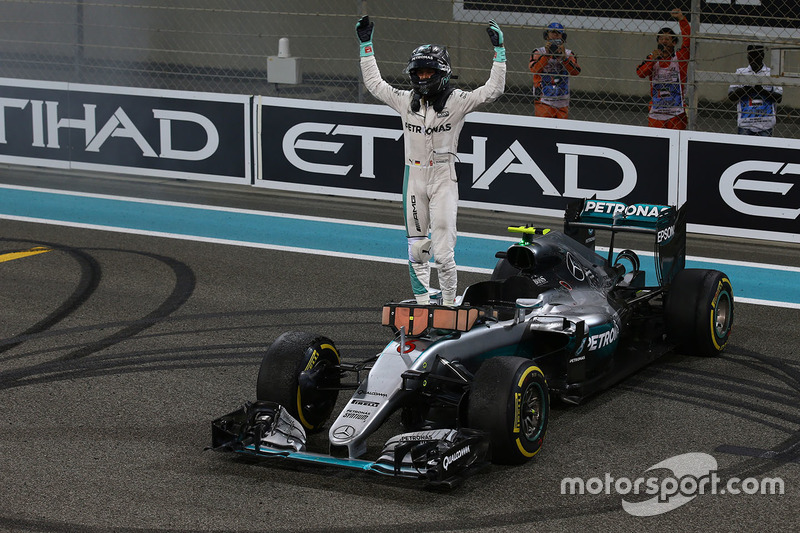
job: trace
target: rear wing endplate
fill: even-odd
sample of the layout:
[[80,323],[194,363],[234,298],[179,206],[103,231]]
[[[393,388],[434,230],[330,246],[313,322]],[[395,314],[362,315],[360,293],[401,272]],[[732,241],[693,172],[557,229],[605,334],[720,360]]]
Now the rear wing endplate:
[[679,209],[674,206],[651,204],[626,204],[621,202],[590,199],[572,201],[565,210],[564,233],[593,250],[595,250],[595,230],[608,230],[612,234],[608,261],[612,264],[614,235],[619,232],[654,234],[655,262],[660,284],[665,285],[669,284],[677,272],[685,267],[686,241],[686,227],[685,204]]

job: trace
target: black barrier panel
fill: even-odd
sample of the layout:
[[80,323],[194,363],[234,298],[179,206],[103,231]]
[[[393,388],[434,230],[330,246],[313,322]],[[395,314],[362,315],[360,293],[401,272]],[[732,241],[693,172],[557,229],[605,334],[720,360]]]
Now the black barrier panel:
[[320,186],[390,193],[401,193],[404,167],[401,120],[398,116],[263,105],[262,110],[262,129],[261,142],[264,179]]
[[796,149],[710,142],[690,140],[688,144],[687,198],[688,219],[690,223],[729,228],[748,229],[752,235],[753,230],[796,234],[800,234],[800,152]]
[[0,143],[0,157],[59,161],[126,171],[133,169],[148,174],[169,176],[171,172],[211,177],[244,179],[249,177],[247,134],[249,130],[249,103],[241,97],[236,97],[239,101],[206,100],[201,97],[183,98],[179,96],[140,94],[123,94],[115,87],[101,87],[98,91],[68,90],[66,85],[60,88],[0,86],[5,143]]
[[[458,151],[461,158],[470,157],[477,160],[456,165],[459,182],[460,200],[561,210],[571,198],[597,197],[632,203],[668,204],[669,198],[670,140],[663,138],[614,133],[610,126],[606,132],[594,132],[467,122],[461,134]],[[485,158],[477,155],[485,151]]]
[[[539,128],[532,125],[504,125],[497,123],[472,122],[468,120],[461,133],[456,160],[460,199],[467,201],[562,211],[568,199],[597,196],[604,199],[661,204],[668,203],[670,158],[669,139],[617,133],[613,127],[594,132]],[[366,106],[340,107],[336,110],[265,105],[262,109],[262,164],[264,180],[338,189],[396,194],[401,194],[405,162],[400,118],[395,115],[365,113]]]

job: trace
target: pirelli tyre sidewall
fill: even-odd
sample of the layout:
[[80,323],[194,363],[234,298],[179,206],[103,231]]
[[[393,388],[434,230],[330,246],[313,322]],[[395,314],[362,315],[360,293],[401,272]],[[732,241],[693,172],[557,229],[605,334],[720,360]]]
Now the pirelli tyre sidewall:
[[[276,339],[264,354],[257,381],[257,399],[279,403],[310,433],[320,431],[330,416],[335,406],[338,396],[339,375],[334,366],[340,364],[340,356],[333,342],[325,337],[303,332],[286,332]],[[335,390],[319,390],[322,387]]]
[[678,273],[671,284],[666,300],[665,315],[668,339],[677,345],[678,350],[691,355],[712,356],[719,354],[726,346],[732,330],[734,314],[734,299],[732,286],[728,277],[723,273],[715,270],[695,269],[685,269]]
[[545,436],[549,415],[550,400],[547,384],[542,372],[531,360],[515,357],[496,357],[485,361],[476,374],[470,392],[468,418],[470,427],[488,432],[492,462],[503,464],[520,464],[530,459],[540,451]]

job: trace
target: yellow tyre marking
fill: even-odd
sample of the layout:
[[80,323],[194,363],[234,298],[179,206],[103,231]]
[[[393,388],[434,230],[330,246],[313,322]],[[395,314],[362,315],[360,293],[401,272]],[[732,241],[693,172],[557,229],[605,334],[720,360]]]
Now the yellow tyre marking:
[[334,346],[330,344],[323,344],[319,347],[322,349],[328,349],[332,351],[335,354],[337,363],[340,363],[340,357],[338,352]]
[[524,456],[529,458],[534,456],[541,450],[541,446],[535,451],[531,453],[531,452],[526,451],[521,442],[520,438],[519,437],[516,441],[517,446],[519,450]]
[[543,373],[539,368],[538,366],[532,366],[527,369],[520,378],[518,382],[518,387],[521,387],[525,379],[530,372],[535,371],[542,375],[543,375]]
[[[300,387],[298,387],[296,396],[297,406],[297,410],[300,421],[306,429],[313,429],[314,426],[307,422],[303,415],[301,395]],[[335,354],[337,364],[341,362],[340,357],[338,352],[332,344],[322,344],[319,349],[323,350],[327,349]],[[318,360],[319,353],[316,349],[314,351],[305,370],[310,370]]]
[[[518,387],[521,387],[525,379],[532,371],[536,371],[543,376],[543,372],[541,370],[538,366],[532,366],[527,369],[523,374],[518,381]],[[540,446],[536,451],[532,452],[528,452],[521,443],[521,439],[517,437],[516,443],[519,450],[524,456],[530,458],[537,454],[541,448]],[[519,414],[518,412],[514,422],[517,427],[521,425],[518,419]]]
[[0,255],[0,262],[4,262],[14,260],[52,251],[51,249],[42,247],[36,247],[29,250],[21,252],[16,252],[4,254]]
[[304,369],[304,371],[308,371],[312,369],[316,363],[319,356],[319,352],[316,350],[314,350],[309,360],[309,361]]

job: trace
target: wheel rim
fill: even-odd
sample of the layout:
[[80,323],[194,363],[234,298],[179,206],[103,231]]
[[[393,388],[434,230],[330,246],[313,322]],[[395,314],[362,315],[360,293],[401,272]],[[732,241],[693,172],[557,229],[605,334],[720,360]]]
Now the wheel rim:
[[309,348],[318,353],[317,358],[306,367],[299,376],[296,398],[297,408],[301,423],[308,429],[315,429],[327,420],[335,405],[338,395],[338,391],[322,390],[318,388],[323,382],[325,378],[325,371],[328,365],[338,363],[339,359],[338,352],[331,346],[326,344],[317,349],[313,347]]
[[521,423],[523,432],[527,439],[532,441],[538,439],[543,418],[543,407],[542,391],[538,385],[532,384],[526,388],[522,398],[521,411]]
[[718,338],[725,338],[730,327],[731,305],[731,301],[729,296],[726,292],[722,292],[719,298],[716,306],[714,320],[714,330]]

